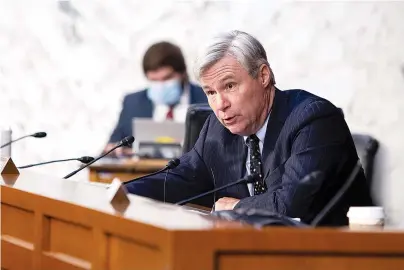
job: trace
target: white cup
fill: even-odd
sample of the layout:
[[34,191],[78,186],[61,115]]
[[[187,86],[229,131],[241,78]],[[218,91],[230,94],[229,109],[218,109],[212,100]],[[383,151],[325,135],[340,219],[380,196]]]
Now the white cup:
[[350,207],[349,212],[348,210],[347,216],[349,219],[349,227],[353,229],[368,229],[366,228],[372,229],[383,228],[385,223],[385,217],[383,207]]

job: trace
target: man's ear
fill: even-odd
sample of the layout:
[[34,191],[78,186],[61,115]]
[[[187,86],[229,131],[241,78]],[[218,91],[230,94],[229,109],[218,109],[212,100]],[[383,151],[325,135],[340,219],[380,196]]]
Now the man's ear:
[[268,66],[264,64],[262,64],[259,71],[258,77],[261,83],[264,88],[267,88],[271,82],[271,72]]

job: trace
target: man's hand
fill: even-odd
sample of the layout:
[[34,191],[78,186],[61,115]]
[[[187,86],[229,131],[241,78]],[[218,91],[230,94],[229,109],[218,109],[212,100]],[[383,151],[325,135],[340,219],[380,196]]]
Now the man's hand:
[[240,200],[238,199],[227,197],[223,197],[216,201],[215,206],[215,211],[226,210],[232,210],[235,206]]

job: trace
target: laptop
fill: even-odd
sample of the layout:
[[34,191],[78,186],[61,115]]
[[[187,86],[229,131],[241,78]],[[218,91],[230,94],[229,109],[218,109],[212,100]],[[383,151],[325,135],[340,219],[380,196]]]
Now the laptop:
[[157,122],[149,118],[133,118],[132,123],[133,136],[135,137],[135,141],[133,144],[133,149],[136,154],[137,155],[144,158],[157,158],[170,159],[180,157],[182,151],[182,147],[185,135],[185,123],[170,121]]

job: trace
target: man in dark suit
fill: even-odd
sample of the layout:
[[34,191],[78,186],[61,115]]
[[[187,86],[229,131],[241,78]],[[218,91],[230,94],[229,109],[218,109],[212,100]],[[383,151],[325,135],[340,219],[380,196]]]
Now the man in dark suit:
[[[281,91],[275,87],[275,80],[263,47],[255,38],[245,32],[233,31],[221,36],[209,46],[198,63],[198,76],[213,112],[208,118],[193,149],[181,157],[179,166],[170,171],[165,182],[165,173],[132,182],[126,186],[129,192],[169,202],[176,202],[237,180],[249,173],[259,173],[259,180],[251,184],[234,186],[218,193],[213,197],[205,197],[195,202],[202,205],[211,206],[215,203],[215,210],[227,210],[237,208],[260,208],[286,215],[300,218],[305,222],[310,222],[345,182],[358,160],[356,150],[348,127],[340,110],[328,101],[303,90],[295,90]],[[371,198],[362,169],[348,192],[323,221],[322,225],[347,225],[346,213],[350,205],[371,205]],[[295,192],[301,180],[312,171],[322,171],[325,177],[314,185],[303,201],[295,203]]]
[[[136,117],[139,118],[151,118],[157,121],[172,120],[181,122],[185,122],[186,110],[188,105],[198,103],[206,103],[207,99],[201,88],[197,85],[190,82],[187,75],[186,65],[183,54],[178,46],[168,42],[160,42],[152,45],[146,52],[143,59],[143,70],[145,75],[149,81],[149,87],[143,90],[129,94],[124,97],[122,109],[117,123],[103,152],[109,151],[118,142],[125,137],[133,134],[132,127],[132,119]],[[113,153],[118,156],[127,155],[132,155],[130,148],[119,148]]]

